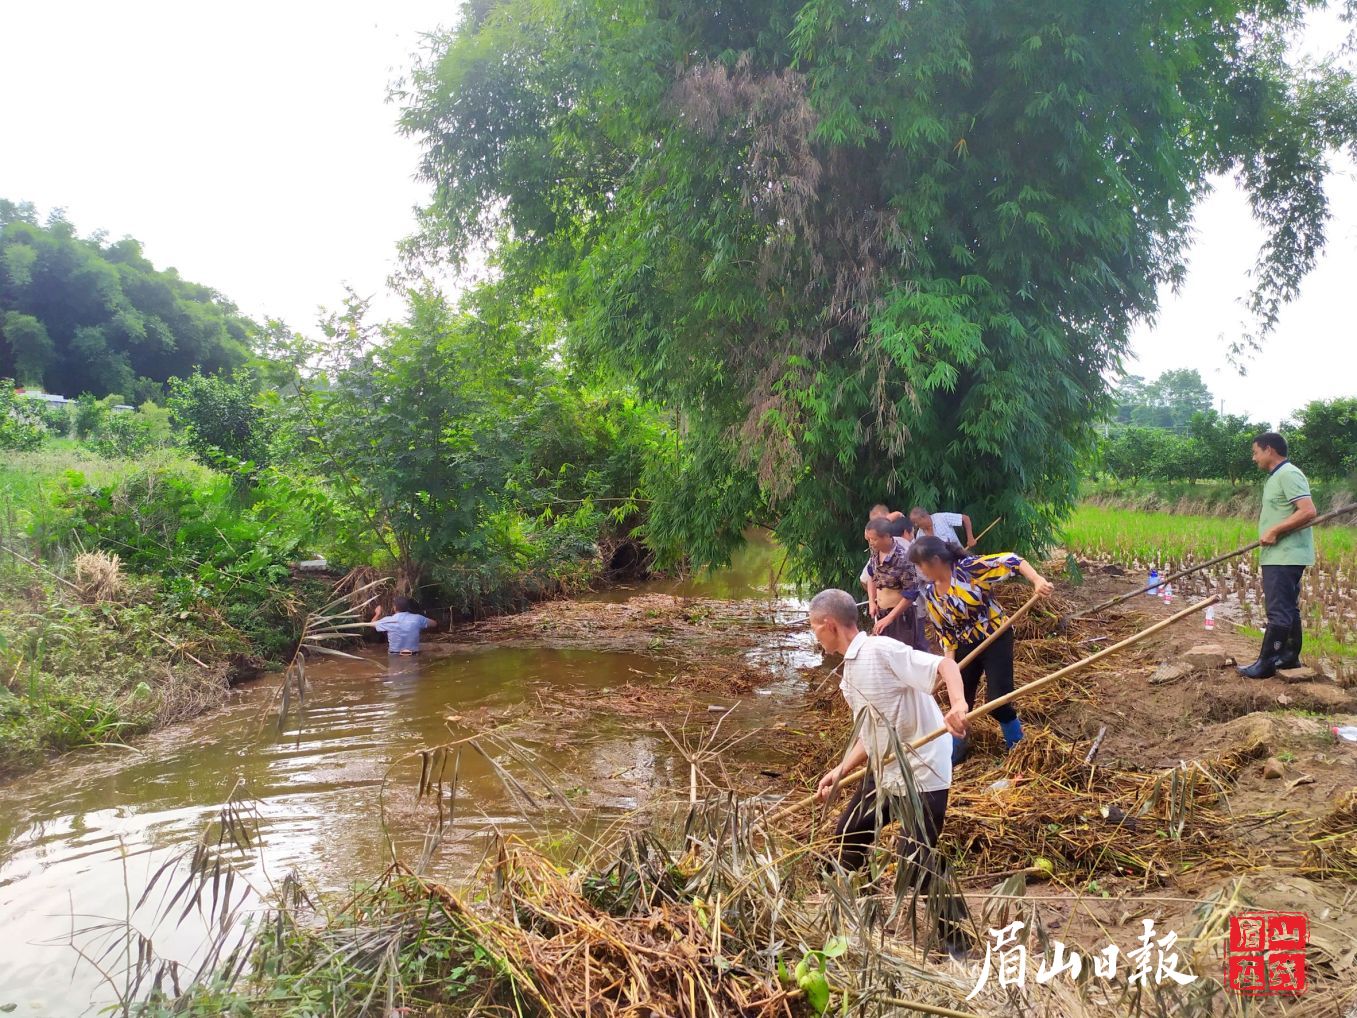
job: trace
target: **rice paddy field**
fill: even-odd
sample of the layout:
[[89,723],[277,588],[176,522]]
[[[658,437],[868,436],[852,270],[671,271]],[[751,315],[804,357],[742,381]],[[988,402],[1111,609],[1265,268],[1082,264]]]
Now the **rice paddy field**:
[[[1161,576],[1198,564],[1257,540],[1257,525],[1252,519],[1129,510],[1083,504],[1071,518],[1064,532],[1065,549],[1077,558],[1115,563],[1128,569],[1128,590],[1136,580],[1145,580],[1153,567]],[[1301,605],[1306,616],[1306,656],[1316,658],[1321,667],[1330,667],[1342,685],[1357,683],[1357,525],[1320,527],[1316,533],[1317,565],[1306,571]],[[1226,602],[1221,614],[1247,631],[1260,629],[1264,620],[1262,586],[1256,551],[1207,568],[1173,584],[1177,595],[1220,593]]]

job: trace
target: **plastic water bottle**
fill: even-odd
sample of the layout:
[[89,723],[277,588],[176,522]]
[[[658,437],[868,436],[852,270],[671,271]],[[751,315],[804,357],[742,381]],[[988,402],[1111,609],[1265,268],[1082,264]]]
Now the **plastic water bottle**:
[[1173,590],[1170,583],[1163,585],[1163,603],[1167,605],[1172,604],[1173,596]]
[[1159,574],[1156,568],[1152,567],[1149,572],[1147,588],[1147,596],[1155,597],[1159,595],[1159,589],[1158,584]]
[[1336,740],[1340,740],[1357,743],[1357,726],[1347,725],[1349,726],[1333,726],[1332,729]]
[[1204,629],[1208,631],[1213,631],[1215,627],[1215,605],[1210,605],[1205,609],[1204,618]]

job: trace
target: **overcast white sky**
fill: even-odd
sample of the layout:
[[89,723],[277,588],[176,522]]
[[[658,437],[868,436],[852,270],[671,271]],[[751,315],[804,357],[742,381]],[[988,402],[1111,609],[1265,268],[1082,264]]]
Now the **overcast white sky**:
[[[399,305],[384,294],[384,281],[395,264],[395,243],[410,232],[424,190],[413,181],[418,150],[394,131],[396,110],[385,101],[388,84],[405,70],[421,33],[455,18],[455,0],[311,3],[246,0],[228,6],[147,0],[118,4],[48,0],[43,3],[0,3],[0,139],[0,197],[64,207],[82,234],[98,229],[137,236],[156,265],[174,265],[187,278],[214,286],[254,316],[272,315],[308,331],[322,306],[338,306],[346,282],[393,314]],[[1229,411],[1275,422],[1306,400],[1357,393],[1357,175],[1349,162],[1331,186],[1335,215],[1325,258],[1243,378],[1226,362],[1226,345],[1240,333],[1242,298],[1260,238],[1242,197],[1228,180],[1199,210],[1189,276],[1181,295],[1166,295],[1158,321],[1137,331],[1129,370],[1149,376],[1174,367],[1197,367]],[[1337,32],[1311,32],[1315,46],[1338,38]]]

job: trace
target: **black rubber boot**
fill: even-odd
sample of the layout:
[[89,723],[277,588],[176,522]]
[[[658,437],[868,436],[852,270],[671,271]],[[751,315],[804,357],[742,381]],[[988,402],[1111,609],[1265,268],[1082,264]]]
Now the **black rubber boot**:
[[1239,674],[1252,679],[1267,679],[1275,675],[1279,662],[1285,659],[1286,648],[1290,638],[1290,628],[1271,624],[1265,630],[1259,657],[1252,665],[1238,668]]
[[1282,652],[1281,657],[1276,666],[1278,670],[1302,667],[1300,656],[1303,640],[1302,622],[1298,619],[1290,628],[1287,642]]

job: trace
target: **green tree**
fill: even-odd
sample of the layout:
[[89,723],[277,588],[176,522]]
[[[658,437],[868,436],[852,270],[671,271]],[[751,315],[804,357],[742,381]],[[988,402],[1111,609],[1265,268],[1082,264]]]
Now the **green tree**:
[[1251,444],[1254,436],[1270,429],[1266,424],[1249,421],[1246,417],[1235,415],[1221,415],[1212,409],[1195,413],[1188,423],[1188,433],[1197,444],[1201,458],[1199,477],[1225,479],[1236,485],[1252,476],[1256,469],[1251,459]]
[[964,508],[977,518],[1006,517],[997,542],[1040,545],[1072,504],[1093,423],[1111,408],[1105,378],[1119,365],[1131,326],[1155,312],[1157,288],[1181,278],[1193,207],[1214,173],[1237,172],[1267,233],[1252,307],[1264,331],[1312,265],[1324,238],[1326,153],[1353,137],[1352,83],[1334,69],[1291,66],[1283,41],[1311,3],[1090,0],[901,4],[892,0],[757,0],[733,6],[556,0],[468,3],[457,28],[439,41],[402,96],[404,129],[420,141],[434,197],[408,253],[438,260],[490,244],[505,285],[524,295],[552,291],[572,354],[670,408],[681,440],[654,461],[651,532],[703,562],[720,561],[752,520],[774,523],[804,577],[844,580],[857,557],[863,509],[878,498]]
[[48,367],[55,355],[55,348],[42,323],[34,317],[14,311],[6,311],[0,317],[0,343],[8,348],[15,376],[19,384],[41,386]]
[[1131,376],[1117,389],[1118,420],[1141,426],[1165,428],[1180,432],[1185,431],[1194,414],[1209,411],[1215,399],[1195,369],[1177,369],[1164,372],[1149,384],[1137,376]]
[[166,405],[174,425],[182,432],[184,444],[202,461],[211,464],[223,456],[263,466],[268,459],[269,423],[260,405],[255,380],[244,372],[229,378],[195,373],[185,379],[171,378],[169,396]]
[[13,375],[25,383],[67,393],[132,393],[140,378],[161,382],[176,374],[227,372],[246,363],[257,328],[230,303],[210,288],[181,279],[174,269],[156,269],[131,237],[107,244],[100,235],[82,239],[58,211],[41,224],[32,205],[0,200],[0,373]]
[[1169,437],[1160,429],[1131,426],[1116,433],[1105,443],[1103,462],[1105,469],[1118,479],[1136,481],[1144,477],[1154,476],[1156,464],[1162,460],[1165,443]]
[[429,289],[410,293],[407,316],[399,323],[369,324],[365,302],[351,297],[344,310],[326,320],[322,344],[273,333],[277,350],[291,350],[297,396],[279,399],[279,412],[288,416],[277,459],[302,464],[324,479],[360,533],[351,543],[375,564],[394,567],[402,587],[413,590],[427,581],[441,582],[454,602],[470,607],[481,588],[502,585],[539,563],[592,556],[596,538],[611,529],[625,532],[641,521],[641,479],[662,430],[653,412],[628,396],[578,384],[553,355],[555,329],[531,307],[501,300],[503,291],[492,285],[473,290],[459,307]]
[[1326,401],[1320,400],[1312,401],[1297,411],[1295,422],[1282,425],[1288,435],[1291,455],[1303,469],[1316,477],[1337,479],[1357,474],[1357,398],[1339,398]]

